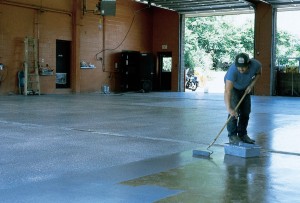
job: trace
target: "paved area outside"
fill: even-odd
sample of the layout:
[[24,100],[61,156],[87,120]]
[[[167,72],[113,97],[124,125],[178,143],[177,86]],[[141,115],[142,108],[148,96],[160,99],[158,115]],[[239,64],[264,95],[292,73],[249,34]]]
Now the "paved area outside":
[[104,94],[97,93],[74,95],[0,96],[0,202],[105,202],[109,203],[128,202],[192,202],[300,202],[300,150],[299,146],[300,114],[298,107],[300,98],[292,97],[252,97],[253,106],[249,128],[249,135],[262,147],[261,156],[247,159],[224,154],[224,145],[227,141],[226,128],[212,148],[214,152],[209,159],[192,157],[192,149],[204,150],[217,134],[226,121],[227,114],[225,110],[222,93],[212,93],[194,92],[180,93],[172,92],[166,93],[153,92],[143,93]]
[[[227,72],[221,71],[210,71],[209,73],[200,75],[200,77],[198,76],[199,87],[195,90],[195,92],[210,93],[223,93],[224,91],[224,77],[226,73]],[[187,92],[192,92],[192,90],[188,89],[184,90]]]

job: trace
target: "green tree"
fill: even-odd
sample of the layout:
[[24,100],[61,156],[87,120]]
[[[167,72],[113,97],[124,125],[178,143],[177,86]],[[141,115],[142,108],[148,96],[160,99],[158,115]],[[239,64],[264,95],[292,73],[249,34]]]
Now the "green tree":
[[276,51],[277,65],[298,65],[298,60],[289,60],[289,58],[296,58],[300,56],[300,40],[296,37],[287,32],[283,31],[278,31],[276,35]]
[[[207,69],[216,70],[221,69],[223,70],[228,68],[228,64],[233,60],[236,53],[241,51],[249,53],[253,53],[253,21],[246,21],[243,26],[236,26],[233,21],[236,16],[213,16],[209,17],[201,17],[187,18],[186,21],[185,46],[185,66],[189,68],[199,67],[203,67]],[[205,57],[211,58],[211,63],[203,59]]]

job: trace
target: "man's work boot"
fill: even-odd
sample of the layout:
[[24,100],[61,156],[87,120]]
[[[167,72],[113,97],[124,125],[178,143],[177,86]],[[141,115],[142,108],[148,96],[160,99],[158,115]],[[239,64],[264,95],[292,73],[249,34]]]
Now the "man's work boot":
[[240,140],[245,143],[252,144],[256,143],[254,142],[256,141],[252,139],[247,135],[243,135],[245,136],[239,136]]
[[242,141],[241,140],[238,136],[234,135],[233,136],[229,136],[229,143],[232,144],[236,144],[234,145],[240,144],[238,143]]

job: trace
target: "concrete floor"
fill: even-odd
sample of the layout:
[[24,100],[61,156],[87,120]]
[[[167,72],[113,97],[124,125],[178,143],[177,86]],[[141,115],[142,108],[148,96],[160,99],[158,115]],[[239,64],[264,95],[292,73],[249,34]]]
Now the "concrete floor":
[[299,146],[300,112],[298,107],[300,98],[292,97],[252,97],[252,112],[249,127],[249,134],[262,148],[260,157],[252,158],[243,158],[225,155],[223,145],[228,141],[226,129],[211,149],[214,151],[210,159],[192,157],[192,149],[206,149],[225,123],[227,114],[224,107],[223,94],[203,93],[152,93],[103,94],[99,93],[74,95],[0,96],[0,202],[65,202],[111,202],[115,203],[131,202],[182,202],[186,203],[211,202],[300,202],[300,150]]

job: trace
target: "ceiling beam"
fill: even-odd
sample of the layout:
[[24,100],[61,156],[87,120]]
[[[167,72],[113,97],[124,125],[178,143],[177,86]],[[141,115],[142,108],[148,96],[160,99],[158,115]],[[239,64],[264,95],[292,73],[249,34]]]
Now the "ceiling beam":
[[194,13],[198,11],[199,12],[211,11],[226,12],[232,10],[239,10],[244,11],[248,9],[250,10],[254,8],[259,4],[262,3],[270,5],[275,8],[295,8],[295,9],[299,8],[298,5],[300,6],[300,0],[135,0],[139,2],[153,6],[171,10],[173,10],[179,13],[186,14],[190,12]]

